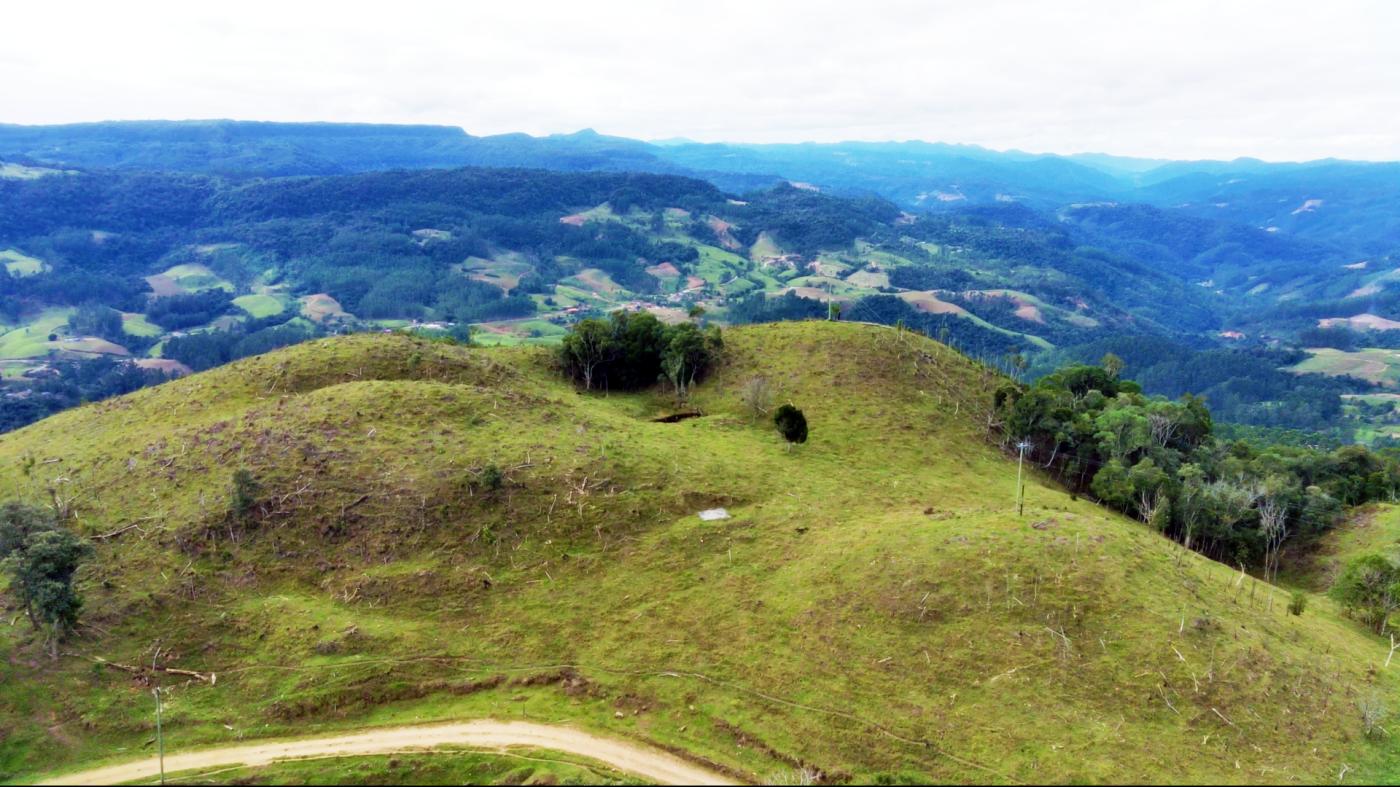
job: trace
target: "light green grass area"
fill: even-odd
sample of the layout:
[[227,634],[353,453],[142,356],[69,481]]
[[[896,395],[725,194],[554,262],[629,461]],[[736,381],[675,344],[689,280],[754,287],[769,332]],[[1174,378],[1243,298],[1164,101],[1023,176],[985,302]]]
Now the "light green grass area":
[[567,332],[567,328],[542,319],[531,319],[518,321],[487,323],[475,326],[473,332],[473,341],[482,346],[553,345],[558,343]]
[[761,261],[766,258],[782,256],[786,253],[776,241],[771,234],[765,231],[760,233],[755,241],[749,249],[749,258],[754,261]]
[[1308,359],[1283,370],[1299,374],[1315,373],[1333,376],[1349,376],[1392,387],[1400,385],[1400,350],[1369,348],[1353,351],[1344,351],[1331,348],[1308,348]]
[[607,202],[592,208],[567,216],[560,220],[569,223],[580,225],[596,221],[602,221],[621,220]]
[[881,271],[873,271],[862,269],[846,275],[845,281],[854,286],[866,290],[875,291],[881,288],[890,286],[890,281],[888,273]]
[[861,254],[861,258],[867,262],[874,262],[881,268],[885,270],[896,267],[909,266],[915,264],[906,258],[890,252],[871,248],[866,250]]
[[0,263],[3,263],[9,274],[15,277],[21,277],[39,274],[48,270],[48,265],[41,260],[26,255],[16,249],[0,250]]
[[57,334],[61,337],[66,334],[67,319],[74,310],[70,308],[48,308],[19,327],[0,335],[0,359],[13,359],[32,358],[45,355],[51,350],[61,349],[60,343],[48,341],[50,335]]
[[749,261],[738,255],[717,247],[703,244],[696,244],[695,248],[699,254],[699,259],[692,264],[692,273],[710,284],[717,285],[727,281],[748,270],[750,266]]
[[337,300],[325,293],[318,293],[298,298],[300,317],[316,324],[345,319],[351,316],[341,306]]
[[232,283],[222,278],[207,266],[199,263],[187,263],[174,266],[160,274],[172,281],[187,292],[193,292],[209,289],[223,289],[229,292],[234,292],[236,288]]
[[1330,532],[1306,555],[1295,555],[1290,572],[1285,578],[1289,583],[1320,592],[1326,591],[1346,563],[1355,558],[1368,553],[1380,553],[1400,561],[1400,505],[1370,505],[1351,513],[1342,525]]
[[585,268],[575,275],[561,280],[560,284],[589,294],[597,299],[613,302],[621,295],[625,295],[628,291],[611,278],[605,271],[595,268]]
[[490,259],[471,257],[463,264],[462,269],[470,278],[494,285],[508,292],[518,286],[520,278],[534,270],[533,264],[523,255],[513,252],[504,252]]
[[259,319],[283,313],[287,310],[287,304],[281,299],[267,294],[251,294],[237,297],[233,300],[233,304],[255,318]]
[[68,174],[76,174],[71,170],[63,170],[51,168],[29,166],[11,162],[0,162],[0,179],[27,180],[33,180],[48,176]]
[[159,326],[149,322],[143,313],[122,313],[122,327],[124,332],[132,336],[145,337],[152,337],[159,336],[164,332]]
[[[88,627],[51,663],[26,625],[0,626],[0,779],[146,756],[153,726],[148,689],[130,673],[93,664],[86,656],[217,673],[216,684],[167,675],[166,744],[175,748],[415,721],[487,717],[560,721],[698,756],[751,781],[792,780],[800,764],[839,782],[1332,782],[1344,762],[1355,781],[1393,780],[1391,741],[1363,739],[1357,700],[1372,693],[1400,699],[1400,670],[1379,671],[1385,650],[1376,638],[1320,602],[1291,617],[1284,592],[1238,581],[1239,574],[1030,474],[1024,517],[1014,513],[1016,466],[984,433],[998,375],[929,340],[889,328],[804,321],[727,329],[723,361],[683,405],[665,391],[582,393],[556,376],[546,348],[466,348],[398,335],[356,335],[304,344],[60,414],[0,438],[0,497],[43,504],[56,477],[76,508],[78,529],[96,539],[97,557],[79,575]],[[774,402],[796,402],[811,423],[811,440],[789,450],[763,417],[750,416],[741,396],[756,377],[767,379]],[[225,517],[231,474],[241,467],[255,475],[263,505],[248,523]],[[674,423],[653,420],[683,407],[704,415]],[[363,780],[399,779],[383,764],[367,767]],[[724,506],[732,518],[702,522],[698,511]]]

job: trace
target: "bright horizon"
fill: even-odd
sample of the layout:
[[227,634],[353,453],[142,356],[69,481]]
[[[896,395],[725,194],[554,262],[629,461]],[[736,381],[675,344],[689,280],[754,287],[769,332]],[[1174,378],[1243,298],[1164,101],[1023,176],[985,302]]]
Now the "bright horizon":
[[479,136],[515,132],[543,135],[595,128],[601,133],[646,140],[682,137],[702,142],[769,143],[915,140],[1064,155],[1086,152],[1159,159],[1400,160],[1400,50],[1391,45],[1400,24],[1400,4],[1362,0],[1321,5],[1296,0],[1130,4],[1077,0],[1055,5],[1009,1],[979,5],[903,2],[864,4],[858,13],[806,4],[654,3],[642,7],[526,1],[477,7],[424,1],[396,4],[343,3],[316,8],[264,1],[210,8],[155,0],[125,4],[28,3],[6,11],[13,34],[0,54],[0,122],[35,124],[181,118],[449,125]]

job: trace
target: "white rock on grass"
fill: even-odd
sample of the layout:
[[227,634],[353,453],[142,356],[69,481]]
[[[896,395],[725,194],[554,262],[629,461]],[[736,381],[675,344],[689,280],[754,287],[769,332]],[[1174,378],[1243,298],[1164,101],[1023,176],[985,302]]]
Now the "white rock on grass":
[[730,515],[725,508],[709,509],[699,512],[699,518],[704,521],[710,521],[721,520],[730,518]]

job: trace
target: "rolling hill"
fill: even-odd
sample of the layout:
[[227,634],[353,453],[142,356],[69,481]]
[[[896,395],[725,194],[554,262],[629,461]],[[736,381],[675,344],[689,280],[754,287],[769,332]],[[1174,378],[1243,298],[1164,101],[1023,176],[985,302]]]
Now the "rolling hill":
[[[99,553],[81,577],[87,623],[61,660],[49,662],[24,626],[0,627],[0,770],[8,780],[133,757],[152,732],[147,681],[166,683],[166,746],[178,748],[444,718],[544,719],[654,743],[748,780],[807,777],[887,783],[1143,781],[1265,783],[1396,778],[1394,747],[1364,736],[1357,703],[1400,696],[1400,684],[1378,640],[1319,599],[1300,617],[1264,600],[1278,591],[1030,475],[1024,517],[1012,505],[1017,467],[985,435],[997,373],[919,335],[874,326],[792,321],[726,330],[724,362],[693,393],[694,417],[663,422],[676,403],[661,391],[583,395],[559,378],[542,348],[469,348],[398,335],[356,335],[298,345],[59,415],[0,438],[0,488],[6,498],[64,506]],[[792,450],[741,402],[754,377],[807,412],[812,440]],[[259,488],[249,517],[229,517],[231,476],[247,470]],[[94,660],[218,675],[207,680],[138,668],[134,675]],[[696,513],[718,506],[731,517],[704,521]]]

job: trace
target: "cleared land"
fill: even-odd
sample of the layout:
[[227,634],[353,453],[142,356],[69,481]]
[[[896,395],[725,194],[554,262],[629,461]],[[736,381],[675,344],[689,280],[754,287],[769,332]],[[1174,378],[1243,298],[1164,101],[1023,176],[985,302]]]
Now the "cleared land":
[[[167,686],[166,743],[180,751],[434,721],[551,719],[600,735],[655,743],[748,781],[795,780],[799,768],[839,782],[1131,782],[1168,774],[1177,782],[1331,782],[1345,763],[1350,781],[1388,781],[1400,775],[1392,741],[1364,738],[1357,703],[1372,694],[1400,698],[1400,670],[1380,670],[1386,648],[1314,595],[1304,616],[1287,614],[1287,595],[1262,583],[1240,594],[1238,569],[1212,562],[1030,474],[1024,518],[1014,514],[1016,465],[986,439],[987,408],[1002,377],[931,341],[884,327],[805,321],[726,330],[724,361],[685,404],[706,415],[670,424],[652,420],[677,408],[668,392],[582,394],[556,376],[542,348],[467,348],[396,335],[356,335],[301,345],[58,415],[0,439],[0,497],[40,502],[57,477],[77,507],[79,528],[97,541],[98,556],[81,576],[87,626],[54,663],[25,625],[0,626],[0,777],[11,779],[98,764],[153,737],[148,680]],[[756,376],[807,412],[812,439],[792,451],[740,398]],[[229,529],[223,506],[234,469],[248,469],[263,487],[255,527]],[[103,668],[88,657],[148,665],[159,641],[158,665],[217,674],[217,682]],[[723,506],[732,518],[702,522],[696,512]]]
[[47,270],[49,266],[41,260],[24,254],[14,249],[0,250],[0,259],[11,276],[20,277],[38,274]]
[[286,304],[279,298],[264,294],[251,294],[237,297],[233,300],[233,304],[255,318],[260,319],[280,314],[286,311]]
[[45,310],[25,325],[0,335],[0,358],[7,359],[33,358],[45,355],[51,350],[61,349],[60,343],[47,340],[50,335],[64,333],[67,321],[73,310],[69,308],[51,308]]
[[1400,350],[1370,348],[1354,351],[1344,351],[1331,348],[1309,348],[1307,351],[1310,357],[1284,370],[1299,374],[1316,373],[1333,376],[1349,376],[1392,387],[1400,384]]

